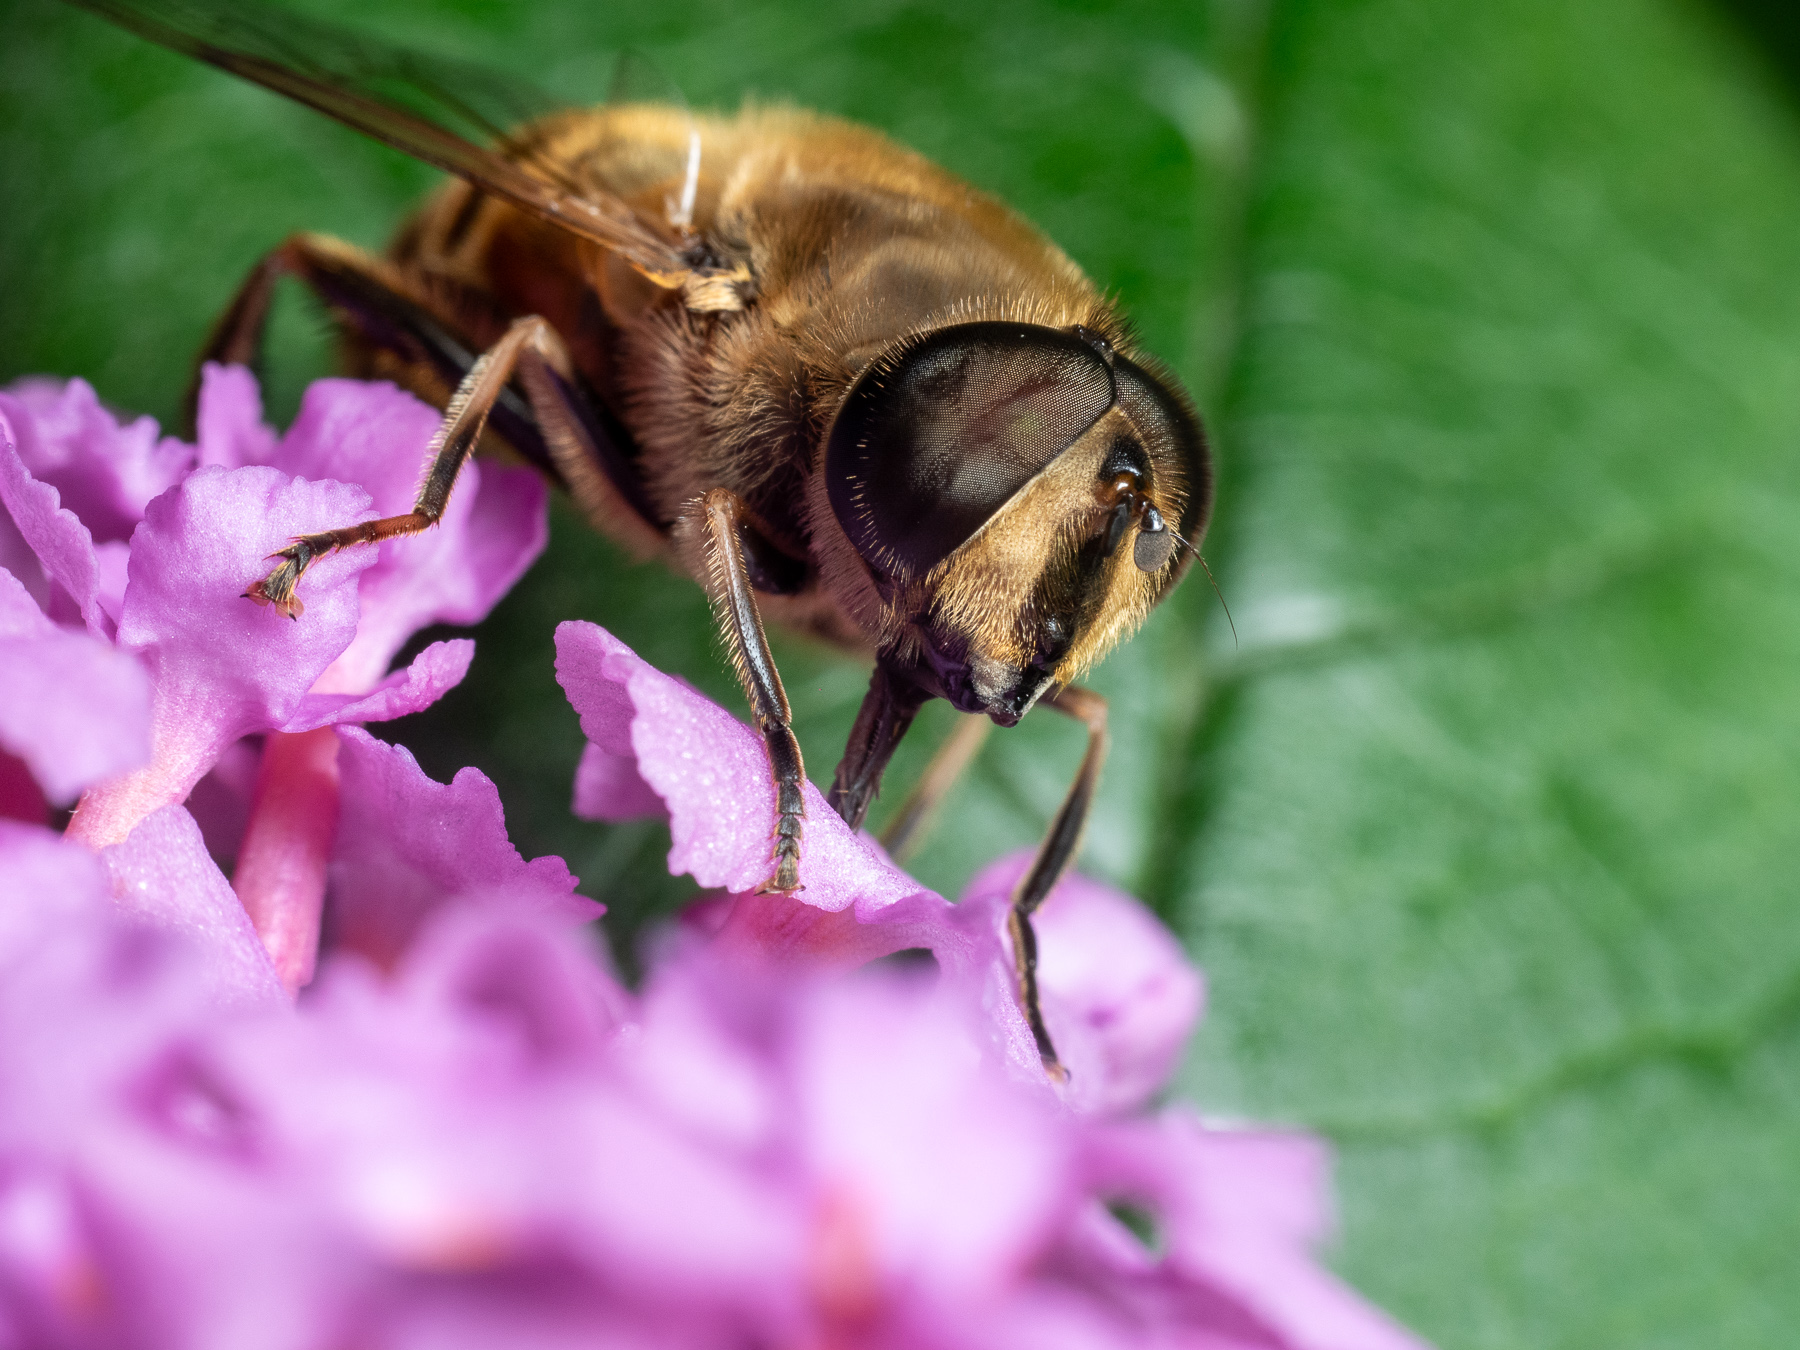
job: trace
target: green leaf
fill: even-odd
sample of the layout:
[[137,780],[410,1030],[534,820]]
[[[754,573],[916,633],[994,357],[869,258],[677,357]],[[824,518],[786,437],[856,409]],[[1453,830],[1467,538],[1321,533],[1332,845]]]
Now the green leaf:
[[[1783,1345],[1800,1313],[1787,1271],[1800,1169],[1800,914],[1786,868],[1800,852],[1800,271],[1800,145],[1792,115],[1737,32],[1682,0],[1139,3],[686,4],[666,7],[317,0],[307,10],[529,75],[577,102],[603,93],[613,50],[640,47],[701,107],[780,97],[872,122],[1022,208],[1120,297],[1200,397],[1222,452],[1221,512],[1210,545],[1243,645],[1198,576],[1098,673],[1117,737],[1083,865],[1139,890],[1179,928],[1210,976],[1210,1012],[1180,1086],[1210,1110],[1325,1129],[1340,1146],[1344,1271],[1395,1314],[1448,1347]],[[87,375],[112,402],[169,416],[207,324],[257,255],[292,229],[324,230],[376,248],[433,175],[311,114],[40,0],[0,6],[0,380],[29,371]],[[522,849],[565,854],[623,943],[690,893],[663,873],[661,827],[592,827],[566,813],[579,733],[549,670],[554,622],[591,617],[734,707],[737,700],[695,588],[655,567],[633,566],[559,510],[550,555],[482,628],[472,677],[432,712],[392,728],[440,778],[471,762],[497,780]],[[980,861],[1035,840],[1080,756],[1078,729],[1042,714],[991,740],[917,865],[951,893]],[[856,663],[790,639],[777,647],[814,777],[828,778],[866,678]],[[283,415],[331,355],[306,307],[288,296],[278,312],[270,405]],[[898,763],[890,806],[951,722],[938,706]],[[1790,64],[1793,29],[1752,0],[1730,0]]]
[[1800,841],[1800,314],[1800,158],[1790,114],[1728,34],[1688,8],[1626,0],[1438,5],[1376,2],[1279,5],[1270,36],[1241,342],[1227,415],[1229,531],[1222,562],[1245,647],[1215,663],[1185,787],[1201,828],[1167,839],[1180,858],[1164,897],[1212,977],[1212,1013],[1184,1082],[1208,1105],[1325,1126],[1341,1144],[1352,1276],[1423,1329],[1456,1346],[1777,1345],[1800,1305],[1777,1260],[1798,1240],[1795,1029],[1800,1005],[1800,912],[1791,868]]

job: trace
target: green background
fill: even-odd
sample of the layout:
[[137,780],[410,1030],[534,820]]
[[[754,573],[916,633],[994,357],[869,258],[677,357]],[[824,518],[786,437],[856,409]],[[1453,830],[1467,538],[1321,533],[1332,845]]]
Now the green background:
[[[1443,1347],[1784,1347],[1800,1319],[1800,904],[1800,131],[1790,99],[1800,28],[1783,7],[1648,0],[1283,0],[1151,5],[904,3],[748,6],[705,0],[633,15],[574,0],[525,5],[315,1],[309,10],[524,74],[573,101],[597,97],[620,46],[642,48],[698,107],[783,98],[872,122],[1023,208],[1122,300],[1199,396],[1222,458],[1220,513],[1207,549],[1234,609],[1237,645],[1204,583],[1191,580],[1099,674],[1119,734],[1083,863],[1153,902],[1205,966],[1212,1004],[1179,1086],[1210,1112],[1319,1128],[1337,1143],[1344,1234],[1333,1259],[1361,1289]],[[206,324],[259,252],[298,227],[377,246],[432,174],[313,115],[39,0],[0,3],[0,379],[31,371],[87,375],[114,404],[169,417]],[[662,874],[663,829],[582,825],[565,810],[579,734],[550,677],[552,623],[591,617],[723,699],[736,700],[696,591],[656,569],[631,566],[559,511],[551,554],[481,630],[475,672],[438,709],[392,728],[439,777],[476,762],[498,781],[521,849],[559,852],[609,906],[620,946],[687,892]],[[1042,715],[991,739],[916,866],[951,894],[981,860],[1034,840],[1080,754],[1076,729]],[[828,777],[865,680],[860,668],[787,640],[780,658],[815,779]],[[269,401],[283,417],[330,353],[305,305],[290,296],[278,316]],[[903,783],[949,724],[938,708],[897,769]]]

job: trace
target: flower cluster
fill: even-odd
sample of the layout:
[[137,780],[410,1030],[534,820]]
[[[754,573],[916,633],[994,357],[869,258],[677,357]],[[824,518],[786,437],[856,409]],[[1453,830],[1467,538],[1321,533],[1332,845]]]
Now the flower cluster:
[[[558,858],[523,859],[508,841],[498,793],[472,768],[443,785],[361,726],[425,706],[463,676],[472,643],[438,643],[390,674],[396,653],[425,624],[483,615],[543,546],[543,490],[524,472],[481,465],[431,536],[325,559],[304,578],[299,624],[240,598],[288,536],[403,508],[436,414],[388,386],[323,381],[285,437],[266,429],[247,373],[210,369],[194,446],[112,418],[85,385],[35,383],[0,400],[0,1347],[1058,1347],[1173,1346],[1402,1350],[1418,1343],[1325,1272],[1311,1254],[1325,1229],[1323,1150],[1303,1135],[1209,1127],[1183,1107],[1152,1107],[1201,1008],[1201,982],[1165,929],[1128,896],[1075,877],[1051,894],[1039,924],[1044,1012],[1073,1078],[1050,1084],[1015,1001],[1003,918],[1024,856],[996,860],[954,905],[922,887],[837,820],[810,786],[803,892],[761,896],[775,798],[765,756],[751,730],[590,623],[561,626],[556,671],[588,737],[573,802],[589,818],[668,817],[672,865],[715,893],[668,936],[641,990],[620,986],[581,927],[599,914]],[[869,963],[922,948],[933,963]],[[48,810],[80,801],[61,834]]]

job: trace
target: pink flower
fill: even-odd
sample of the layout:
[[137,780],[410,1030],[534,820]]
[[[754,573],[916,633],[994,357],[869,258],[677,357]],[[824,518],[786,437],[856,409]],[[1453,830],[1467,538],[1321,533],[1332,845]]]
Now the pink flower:
[[294,429],[279,441],[261,425],[254,386],[246,372],[213,368],[206,373],[200,447],[157,437],[149,420],[119,425],[80,380],[61,388],[38,380],[0,397],[0,490],[13,611],[22,590],[50,620],[80,621],[93,636],[110,639],[152,674],[152,755],[136,773],[89,795],[76,830],[95,842],[116,842],[153,809],[181,800],[231,743],[247,734],[388,718],[425,706],[460,678],[470,654],[467,642],[431,647],[406,671],[387,676],[385,666],[410,634],[431,621],[478,618],[509,586],[543,544],[542,488],[524,471],[494,471],[495,486],[483,492],[479,473],[456,495],[446,526],[409,552],[410,542],[333,556],[314,567],[304,586],[313,603],[308,625],[281,625],[239,600],[245,585],[266,570],[265,555],[295,532],[368,517],[371,495],[347,476],[361,469],[389,509],[405,509],[398,481],[413,478],[437,414],[388,386],[329,380],[313,387]]
[[[669,866],[727,894],[709,915],[716,942],[786,961],[806,959],[850,967],[899,950],[925,948],[935,955],[949,990],[991,1028],[997,1052],[1025,1079],[1042,1079],[1040,1056],[1016,1000],[1005,921],[1011,890],[1029,862],[1029,853],[1002,859],[978,876],[955,906],[921,886],[889,861],[872,840],[852,834],[809,783],[802,889],[790,897],[753,893],[768,872],[775,794],[761,742],[747,726],[681,682],[655,670],[603,629],[572,621],[558,629],[558,674],[589,740],[575,780],[576,814],[615,820],[667,810],[672,836]],[[1073,876],[1054,891],[1041,912],[1041,982],[1047,1018],[1072,1073],[1068,1097],[1084,1110],[1113,1111],[1138,1107],[1165,1082],[1200,1011],[1201,983],[1172,938],[1135,900]]]
[[[0,670],[22,712],[0,711],[0,748],[53,800],[85,792],[67,838],[35,824],[0,823],[0,1345],[819,1347],[1193,1347],[1197,1350],[1410,1350],[1418,1343],[1320,1268],[1311,1251],[1326,1229],[1323,1149],[1301,1136],[1211,1130],[1184,1108],[1148,1112],[1201,1008],[1201,983],[1169,935],[1132,899],[1072,877],[1045,902],[1040,929],[1045,1012],[1075,1075],[1053,1089],[1017,1008],[1003,919],[1023,855],[997,861],[952,906],[843,826],[811,788],[802,893],[754,896],[767,867],[774,795],[761,745],[744,725],[589,624],[558,630],[558,672],[590,740],[575,792],[586,815],[669,814],[672,864],[720,893],[668,941],[639,996],[620,988],[577,927],[598,915],[559,858],[524,859],[511,844],[494,786],[473,769],[433,783],[409,755],[350,724],[423,706],[462,676],[469,644],[439,644],[394,675],[385,670],[410,632],[438,617],[478,617],[542,544],[541,492],[495,474],[422,550],[340,555],[308,574],[301,625],[239,600],[269,550],[294,531],[406,506],[407,479],[370,471],[368,493],[333,476],[429,430],[429,411],[383,386],[318,385],[286,438],[264,428],[247,375],[209,372],[198,448],[115,423],[80,385],[0,396]],[[234,893],[182,801],[212,766],[242,760],[251,735],[266,738]],[[863,967],[876,956],[923,946],[938,973]],[[1113,1213],[1119,1203],[1153,1215],[1158,1241],[1147,1247]]]
[[[466,674],[474,645],[466,639],[432,644],[401,672],[386,669],[410,635],[434,621],[476,621],[507,591],[545,543],[544,486],[528,471],[472,466],[441,524],[427,535],[321,559],[302,582],[308,621],[290,624],[240,598],[291,535],[405,510],[438,413],[390,386],[326,380],[310,388],[295,426],[283,437],[264,427],[254,381],[243,369],[207,368],[197,447],[157,436],[152,422],[117,423],[84,383],[31,382],[0,398],[0,554],[19,570],[5,585],[0,633],[35,642],[29,653],[0,635],[0,670],[19,662],[18,697],[0,715],[0,746],[25,763],[53,801],[86,789],[70,834],[98,847],[121,842],[155,810],[186,801],[202,778],[247,736],[267,737],[234,882],[292,990],[310,977],[336,808],[336,725],[389,719],[428,706]],[[56,617],[85,625],[87,638],[44,626]]]
[[[661,964],[638,1001],[618,989],[561,920],[481,892],[481,878],[449,877],[385,980],[357,956],[331,957],[312,993],[289,1011],[266,974],[262,998],[244,1000],[230,971],[256,969],[255,951],[221,929],[156,922],[177,888],[151,875],[143,908],[121,913],[91,855],[38,830],[0,836],[0,885],[32,888],[36,921],[0,932],[0,1320],[25,1344],[825,1346],[914,1347],[1167,1346],[1404,1350],[1417,1344],[1316,1266],[1307,1250],[1322,1227],[1320,1151],[1301,1138],[1211,1132],[1180,1111],[1126,1123],[1073,1114],[1045,1089],[993,1071],[981,1033],[924,981],[783,969],[693,939]],[[1104,1207],[1127,1198],[1157,1215],[1164,1255],[1144,1247]]]
[[150,758],[151,681],[134,660],[94,634],[53,623],[12,573],[0,569],[0,690],[0,753],[16,756],[35,781],[17,780],[13,802],[0,800],[0,816],[42,820],[44,800],[59,805],[70,805],[84,788],[133,770]]

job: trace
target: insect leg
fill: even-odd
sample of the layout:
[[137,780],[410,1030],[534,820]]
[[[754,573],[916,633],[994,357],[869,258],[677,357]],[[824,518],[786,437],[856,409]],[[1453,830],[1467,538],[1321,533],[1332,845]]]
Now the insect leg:
[[882,833],[881,842],[892,857],[903,862],[922,837],[943,798],[975,757],[993,725],[984,715],[964,715],[934,755],[922,777]]
[[860,829],[888,762],[927,696],[913,683],[894,675],[884,664],[877,663],[828,795],[829,803],[853,830]]
[[1087,724],[1088,743],[1080,768],[1028,871],[1014,889],[1009,925],[1013,942],[1022,1005],[1047,1071],[1058,1081],[1066,1077],[1043,1021],[1036,978],[1036,936],[1029,919],[1059,880],[1077,851],[1108,747],[1107,706],[1103,697],[1079,686],[1065,686],[1043,701],[1061,712]]
[[[355,347],[375,358],[375,371],[440,404],[457,388],[479,355],[480,344],[464,336],[470,318],[459,311],[475,302],[430,294],[410,282],[406,273],[385,259],[326,235],[297,233],[264,256],[250,272],[212,330],[198,357],[182,410],[187,432],[195,429],[203,367],[209,362],[260,367],[266,324],[276,284],[285,275],[298,280],[326,305],[337,327]],[[506,388],[490,410],[488,428],[533,465],[554,477],[561,478],[525,399],[515,388]],[[603,450],[619,458],[611,429],[599,426],[594,433]],[[477,326],[493,326],[494,315],[483,315]],[[605,420],[589,409],[591,422]]]
[[545,346],[554,339],[543,319],[530,316],[513,321],[503,338],[477,360],[459,386],[430,447],[430,459],[412,511],[405,514],[299,537],[272,556],[283,560],[268,576],[252,585],[245,595],[261,604],[273,604],[279,612],[296,619],[304,608],[294,590],[309,563],[336,550],[417,533],[438,523],[457,477],[481,435],[494,402],[512,376],[522,354],[531,345]]
[[594,527],[644,558],[663,552],[667,539],[655,523],[657,515],[639,480],[618,447],[627,439],[622,429],[609,425],[611,418],[587,396],[561,337],[547,323],[543,323],[519,358],[518,374],[528,393],[548,462],[578,508]]
[[275,286],[280,277],[291,270],[287,254],[292,240],[263,256],[240,285],[226,309],[219,316],[198,356],[182,405],[182,426],[189,435],[196,429],[202,370],[206,363],[237,364],[260,370],[267,320]]
[[354,316],[342,313],[330,281],[336,275],[360,276],[391,291],[399,285],[390,265],[354,246],[326,235],[296,233],[263,256],[246,276],[224,311],[219,315],[197,357],[183,405],[184,422],[190,432],[195,426],[203,367],[208,363],[239,364],[259,371],[274,289],[283,276],[292,276],[304,282],[337,311],[340,321],[355,329]]
[[805,774],[799,745],[792,731],[790,709],[764,633],[739,532],[746,512],[737,494],[725,489],[712,489],[699,501],[695,510],[705,549],[707,590],[771,764],[777,795],[773,851],[776,872],[758,889],[762,892],[790,892],[800,888],[798,873],[803,831]]

